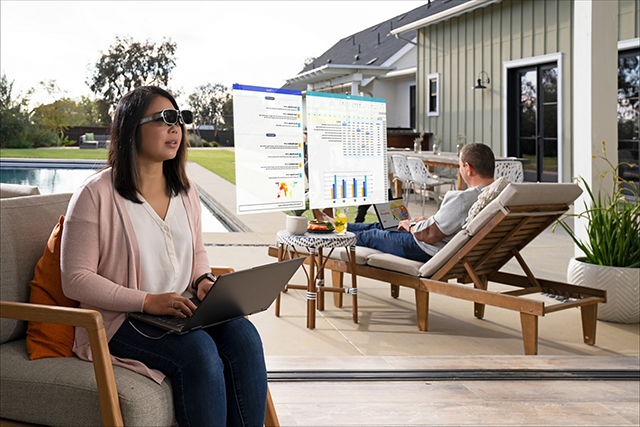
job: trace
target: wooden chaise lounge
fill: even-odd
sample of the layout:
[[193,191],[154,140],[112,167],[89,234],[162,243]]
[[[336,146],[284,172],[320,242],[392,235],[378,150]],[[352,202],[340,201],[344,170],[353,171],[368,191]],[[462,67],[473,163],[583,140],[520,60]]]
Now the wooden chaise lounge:
[[[430,261],[424,264],[363,247],[356,247],[356,272],[358,276],[390,283],[392,296],[397,298],[400,286],[413,288],[415,292],[418,326],[421,331],[428,331],[429,292],[432,292],[474,302],[474,316],[483,319],[485,304],[520,312],[525,355],[536,355],[538,345],[538,317],[569,308],[581,307],[584,342],[591,345],[595,344],[597,303],[606,302],[605,291],[535,277],[523,258],[521,250],[569,209],[569,205],[580,195],[581,189],[575,184],[511,184],[490,203]],[[342,286],[343,273],[352,273],[344,250],[335,250],[326,261],[325,268],[331,270],[333,286]],[[571,298],[569,302],[547,306],[543,302],[525,297],[536,292]],[[499,271],[514,257],[524,272],[524,276]],[[495,292],[488,290],[488,281],[512,286],[513,290]],[[341,306],[342,294],[336,293],[335,297],[336,305]],[[277,248],[271,247],[268,254],[277,257]],[[449,283],[449,279],[456,279],[457,283]]]

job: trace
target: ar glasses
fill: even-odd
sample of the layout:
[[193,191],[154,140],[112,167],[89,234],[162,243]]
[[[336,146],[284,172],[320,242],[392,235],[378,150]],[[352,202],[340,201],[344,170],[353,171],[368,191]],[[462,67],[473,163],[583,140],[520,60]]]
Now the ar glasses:
[[180,118],[180,123],[188,125],[193,123],[193,113],[188,110],[183,110],[181,111],[173,109],[166,109],[162,111],[149,117],[141,119],[139,123],[141,125],[145,123],[157,120],[161,118],[165,123],[169,126],[175,125]]

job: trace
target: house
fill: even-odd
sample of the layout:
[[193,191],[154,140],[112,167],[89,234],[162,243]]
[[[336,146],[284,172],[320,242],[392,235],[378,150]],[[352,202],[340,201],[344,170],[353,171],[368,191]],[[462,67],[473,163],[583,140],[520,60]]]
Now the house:
[[603,154],[601,141],[607,141],[607,155],[615,165],[616,159],[634,164],[635,168],[625,167],[620,170],[623,177],[638,181],[638,154],[640,119],[639,86],[640,41],[640,0],[432,0],[428,15],[393,29],[391,34],[404,38],[416,38],[416,130],[443,135],[443,150],[455,151],[457,134],[464,134],[468,142],[479,141],[490,145],[497,155],[527,158],[532,162],[525,166],[525,181],[571,182],[574,176],[584,176],[590,183],[596,181],[601,170],[591,156]]
[[343,38],[325,52],[303,68],[299,74],[288,79],[282,88],[303,91],[316,91],[384,98],[387,104],[387,128],[416,128],[415,96],[416,80],[416,31],[408,31],[397,37],[390,34],[393,29],[412,23],[432,14],[436,8],[434,0],[420,7]]

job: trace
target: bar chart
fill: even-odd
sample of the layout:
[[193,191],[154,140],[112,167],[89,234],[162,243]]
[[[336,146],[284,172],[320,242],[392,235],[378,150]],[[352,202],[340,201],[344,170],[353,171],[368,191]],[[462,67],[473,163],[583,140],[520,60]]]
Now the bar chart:
[[325,199],[334,202],[340,201],[359,202],[366,202],[373,189],[373,178],[370,173],[362,172],[324,172],[324,187]]

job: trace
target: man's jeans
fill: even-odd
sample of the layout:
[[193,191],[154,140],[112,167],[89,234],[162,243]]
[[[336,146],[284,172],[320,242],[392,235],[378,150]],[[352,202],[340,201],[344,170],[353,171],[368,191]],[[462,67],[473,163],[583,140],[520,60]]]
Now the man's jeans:
[[146,338],[134,329],[129,321],[141,332],[152,337],[161,336],[165,331],[134,319],[127,319],[108,343],[112,356],[140,361],[150,368],[156,369],[172,379],[172,385],[176,418],[180,426],[262,426],[266,410],[267,378],[261,339],[253,324],[244,317],[182,335],[169,334],[160,339]]
[[432,257],[419,247],[412,234],[404,231],[384,231],[379,223],[348,223],[347,230],[354,233],[357,238],[357,245],[375,249],[405,258],[421,262],[426,262]]

